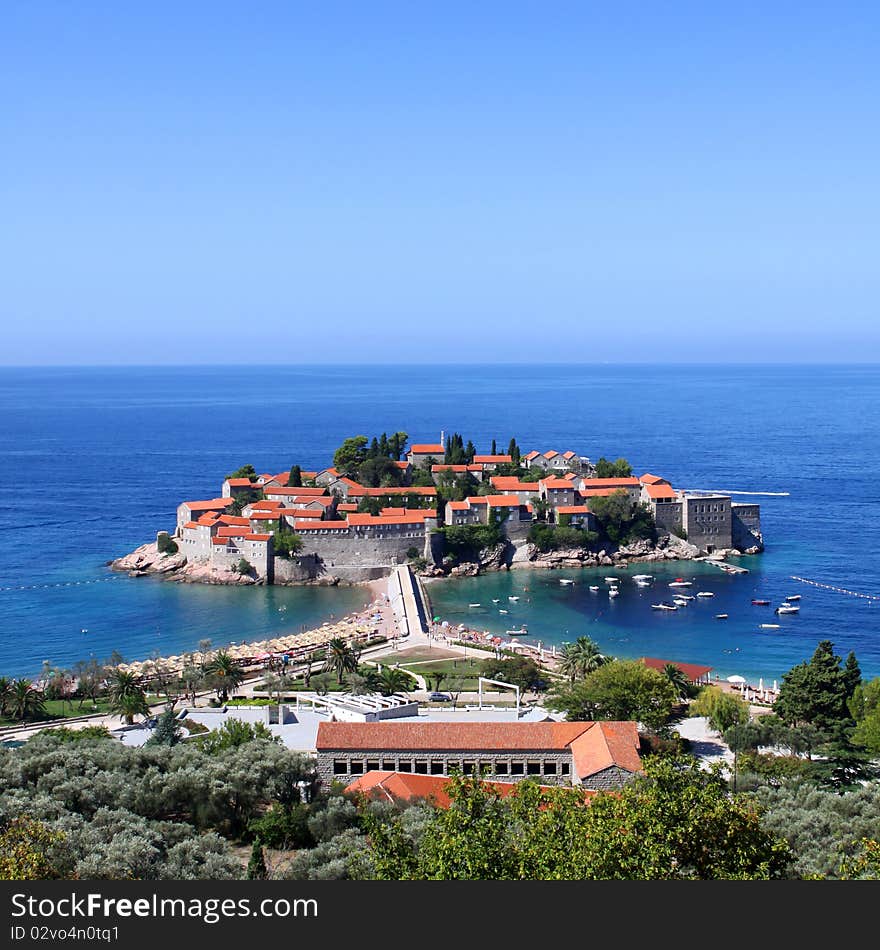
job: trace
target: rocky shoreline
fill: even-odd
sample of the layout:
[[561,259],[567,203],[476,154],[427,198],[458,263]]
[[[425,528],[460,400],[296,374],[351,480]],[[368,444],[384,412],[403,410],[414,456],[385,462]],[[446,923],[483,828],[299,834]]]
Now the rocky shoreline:
[[[448,565],[431,565],[417,572],[423,577],[474,576],[485,573],[523,568],[552,569],[625,566],[631,563],[707,559],[723,562],[727,557],[759,553],[764,548],[756,547],[744,551],[734,548],[721,550],[709,555],[694,545],[674,535],[669,535],[655,542],[639,541],[616,547],[608,546],[597,551],[579,548],[564,549],[542,552],[528,542],[516,544],[508,540],[480,552],[477,559]],[[265,579],[228,570],[221,570],[205,564],[188,562],[186,556],[180,553],[160,553],[156,541],[141,545],[129,554],[108,562],[110,569],[126,572],[131,576],[158,576],[174,582],[216,585],[250,586],[267,584]],[[356,586],[369,583],[377,578],[344,579],[334,573],[310,577],[305,571],[297,570],[293,565],[282,578],[276,570],[275,586]]]
[[480,574],[520,568],[546,569],[584,568],[617,566],[624,567],[631,563],[683,560],[701,560],[724,561],[728,557],[759,553],[763,548],[756,547],[743,551],[734,548],[719,550],[710,556],[696,546],[674,535],[670,535],[655,542],[639,541],[616,547],[608,546],[597,551],[575,548],[542,552],[530,543],[516,545],[508,541],[480,552],[477,560],[465,561],[450,567],[431,566],[420,573],[427,577],[462,576],[476,576]]

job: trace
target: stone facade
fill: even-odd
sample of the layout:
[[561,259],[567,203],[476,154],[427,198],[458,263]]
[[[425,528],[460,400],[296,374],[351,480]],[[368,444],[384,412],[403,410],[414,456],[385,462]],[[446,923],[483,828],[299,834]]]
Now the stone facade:
[[682,502],[678,500],[670,502],[662,499],[649,501],[659,536],[667,536],[671,534],[678,534],[682,528]]
[[761,529],[760,510],[760,505],[756,504],[733,503],[731,507],[732,517],[732,546],[742,551],[756,548],[763,551],[763,538]]
[[682,497],[682,526],[687,533],[687,540],[697,547],[710,553],[717,550],[732,548],[731,505],[730,497],[718,494],[704,494],[688,493]]

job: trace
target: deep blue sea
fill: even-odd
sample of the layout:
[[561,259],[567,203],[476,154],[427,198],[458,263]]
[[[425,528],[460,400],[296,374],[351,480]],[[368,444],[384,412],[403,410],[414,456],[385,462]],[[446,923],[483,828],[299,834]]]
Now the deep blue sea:
[[[4,504],[0,507],[0,675],[37,673],[44,660],[61,666],[116,650],[131,660],[195,647],[205,637],[218,644],[298,630],[367,600],[364,589],[210,588],[111,574],[104,563],[155,537],[158,528],[174,529],[176,507],[183,500],[218,495],[225,474],[249,461],[260,471],[280,472],[296,461],[309,470],[329,464],[334,449],[346,436],[406,430],[413,441],[435,441],[443,430],[460,432],[486,451],[493,437],[505,448],[512,434],[523,449],[570,449],[593,458],[626,456],[639,474],[650,471],[669,478],[677,488],[789,493],[742,499],[761,502],[766,553],[743,561],[751,572],[741,578],[684,563],[670,567],[670,578],[653,564],[628,573],[654,573],[662,585],[677,575],[696,579],[693,589],[713,590],[717,595],[670,615],[649,609],[659,592],[621,583],[621,597],[588,590],[595,577],[607,573],[530,571],[431,584],[430,592],[436,612],[455,622],[500,631],[526,623],[533,639],[557,644],[581,634],[591,634],[609,653],[708,663],[720,673],[772,680],[808,656],[823,637],[834,641],[838,653],[855,650],[866,676],[880,675],[880,602],[796,583],[791,575],[880,597],[880,519],[875,508],[880,469],[880,366],[493,366],[194,367],[194,368],[0,369],[0,458],[5,479]],[[774,619],[771,608],[751,607],[757,594],[776,602],[785,595],[801,593],[801,614]],[[780,622],[780,630],[760,630],[759,623]],[[561,576],[577,579],[572,587],[558,585]]]

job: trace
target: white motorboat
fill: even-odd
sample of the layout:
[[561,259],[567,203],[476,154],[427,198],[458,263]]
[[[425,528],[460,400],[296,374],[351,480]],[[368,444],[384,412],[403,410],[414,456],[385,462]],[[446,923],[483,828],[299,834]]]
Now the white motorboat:
[[763,623],[765,624],[760,624],[760,628],[765,629],[779,629],[781,625],[777,624],[773,624]]
[[519,596],[509,596],[508,599],[510,601],[515,602],[519,600]]
[[723,613],[715,615],[715,619],[728,619],[728,614],[726,613]]
[[715,596],[714,592],[702,591],[697,593],[696,597],[706,598],[710,598]]
[[523,636],[528,634],[528,630],[524,627],[517,630],[505,630],[506,635],[511,637],[518,636]]
[[613,587],[609,589],[609,597],[613,598],[619,596],[620,592],[617,587]]
[[636,580],[635,582],[637,586],[642,587],[650,587],[653,582],[646,580]]
[[793,605],[784,604],[777,607],[774,612],[778,615],[783,614],[793,614],[799,612],[799,606]]
[[481,603],[470,603],[468,606],[471,608],[477,608],[481,607]]
[[681,599],[687,601],[694,601],[695,597],[692,595],[677,592],[673,596],[674,599]]
[[785,601],[790,602],[800,601],[802,595],[797,594],[795,595],[790,595],[785,597]]
[[692,586],[692,581],[676,580],[668,584],[669,587],[687,587]]
[[652,604],[652,609],[661,610],[674,611],[678,609],[677,605],[672,605],[664,603],[658,604]]
[[590,585],[589,589],[594,592],[600,590],[600,587],[597,585]]
[[500,602],[500,599],[493,598],[492,601],[492,602],[497,604],[498,603]]
[[508,614],[509,612],[508,610],[504,609],[499,609],[499,613],[502,614]]
[[680,599],[673,598],[673,603],[678,607],[684,607],[688,606],[689,601]]
[[640,581],[649,581],[653,580],[653,575],[637,574],[633,576],[633,580],[637,582]]
[[618,582],[618,578],[611,576],[607,576],[603,578],[605,582],[611,584],[617,584]]
[[573,580],[565,579],[560,579],[559,581],[560,585],[573,585],[574,581]]

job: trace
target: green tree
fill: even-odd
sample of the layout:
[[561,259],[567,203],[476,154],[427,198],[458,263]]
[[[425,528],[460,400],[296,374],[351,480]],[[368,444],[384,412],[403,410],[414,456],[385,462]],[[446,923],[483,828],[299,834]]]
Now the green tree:
[[402,669],[386,666],[370,680],[373,685],[382,695],[387,696],[397,693],[406,693],[415,688],[416,682],[411,675]]
[[632,467],[625,458],[619,458],[612,463],[603,456],[597,462],[595,468],[595,474],[597,478],[611,478],[632,477]]
[[157,533],[157,549],[160,554],[166,555],[170,555],[178,553],[178,546],[176,542],[172,540],[167,532],[163,531]]
[[111,712],[120,715],[127,724],[132,724],[136,715],[149,716],[149,708],[146,698],[146,694],[138,678],[133,673],[116,669],[111,674],[108,691]]
[[678,700],[685,700],[690,696],[691,690],[691,684],[689,679],[680,666],[674,663],[666,663],[663,668],[662,672],[672,686]]
[[656,540],[656,528],[652,514],[647,505],[632,502],[627,491],[622,488],[606,496],[594,496],[589,498],[589,506],[599,525],[601,533],[615,544],[628,543],[635,540]]
[[261,841],[258,837],[253,843],[251,854],[247,867],[246,876],[247,880],[266,880],[268,877],[268,871]]
[[21,721],[31,719],[37,719],[45,715],[45,703],[43,693],[31,681],[24,678],[19,678],[11,682],[9,696],[7,700],[6,707],[10,715],[14,720]]
[[303,541],[300,535],[286,529],[282,529],[275,532],[273,536],[273,547],[274,553],[287,559],[299,553],[303,547]]
[[694,717],[700,716],[706,717],[711,728],[722,733],[736,725],[748,722],[749,718],[749,706],[744,700],[730,693],[725,693],[717,686],[707,686],[702,689],[697,697],[690,705],[689,714]]
[[529,690],[537,692],[546,688],[546,677],[543,671],[534,660],[529,657],[519,656],[488,658],[480,663],[480,669],[481,675],[488,678],[510,683],[524,690]]
[[289,473],[287,487],[302,487],[302,470],[300,466],[295,464],[291,468]]
[[520,464],[521,456],[521,452],[516,442],[515,438],[511,438],[508,448],[507,454],[511,456],[512,465],[518,468]]
[[823,731],[828,731],[841,721],[851,721],[847,704],[852,695],[847,693],[849,684],[841,665],[841,658],[834,653],[832,641],[823,640],[818,645],[811,659],[794,667],[783,676],[778,698],[774,704],[774,711],[786,723],[793,726],[809,723]]
[[338,686],[342,684],[345,673],[358,671],[358,653],[350,644],[340,637],[334,637],[328,643],[325,665],[325,669],[336,674]]
[[669,681],[658,672],[637,661],[615,660],[601,666],[582,680],[557,684],[545,699],[550,709],[563,712],[570,721],[607,720],[618,721],[639,721],[652,731],[662,728],[670,717],[675,700],[675,693]]
[[581,636],[573,643],[565,643],[562,648],[559,669],[572,683],[578,679],[582,679],[612,659],[603,654],[598,645],[589,636]]
[[236,749],[253,742],[267,742],[280,745],[280,740],[262,723],[247,722],[233,717],[226,720],[222,726],[208,733],[201,736],[196,740],[205,754],[211,756],[217,756],[231,749]]
[[172,747],[181,741],[183,734],[177,715],[172,708],[168,708],[158,718],[156,726],[146,745]]
[[206,664],[205,669],[206,679],[221,701],[228,700],[230,692],[235,690],[244,680],[244,674],[235,661],[226,651],[221,650]]
[[252,573],[253,567],[246,558],[242,557],[235,566],[234,570],[241,575],[246,575]]
[[226,476],[227,479],[240,478],[247,478],[254,482],[258,474],[252,464],[246,464]]
[[11,701],[13,689],[13,681],[9,678],[5,676],[0,676],[0,717],[5,716],[8,710],[9,705]]
[[0,831],[0,880],[43,880],[59,877],[50,856],[53,849],[63,841],[65,836],[61,832],[52,830],[43,822],[26,815],[22,815],[12,819]]
[[334,466],[340,474],[354,479],[358,478],[361,465],[366,461],[368,440],[364,435],[358,436],[346,439],[340,447],[335,451],[333,459]]

